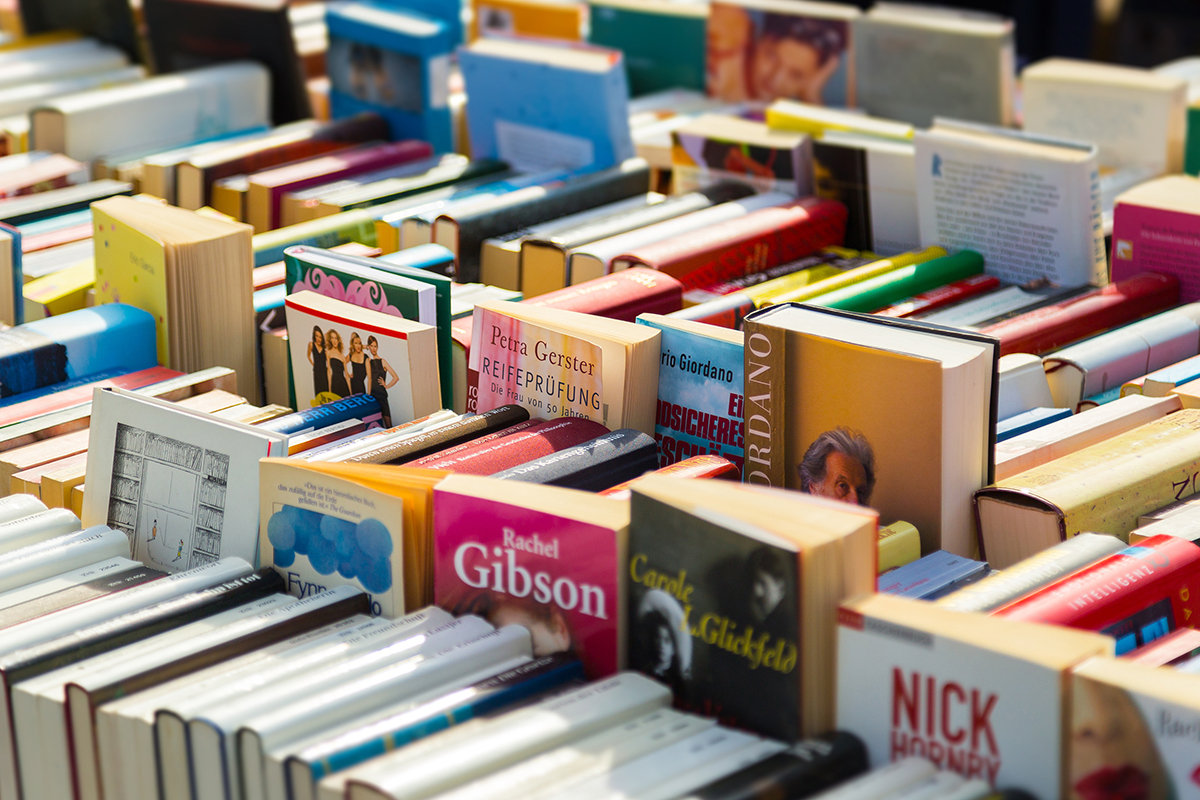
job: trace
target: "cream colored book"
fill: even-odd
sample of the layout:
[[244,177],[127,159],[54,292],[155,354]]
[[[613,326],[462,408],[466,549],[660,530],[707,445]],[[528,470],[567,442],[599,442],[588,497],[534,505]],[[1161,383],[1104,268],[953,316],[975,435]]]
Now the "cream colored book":
[[999,363],[999,401],[997,419],[1002,420],[1039,407],[1050,407],[1055,404],[1051,395],[1042,359],[1035,355],[1022,353],[1015,353],[1000,357]]

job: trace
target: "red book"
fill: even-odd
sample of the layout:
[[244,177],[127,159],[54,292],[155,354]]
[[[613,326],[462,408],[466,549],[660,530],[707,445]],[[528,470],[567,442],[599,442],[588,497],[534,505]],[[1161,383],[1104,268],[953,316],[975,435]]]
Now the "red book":
[[[644,474],[667,476],[690,479],[719,479],[739,480],[740,474],[739,468],[729,460],[717,455],[705,454],[687,458],[665,467]],[[627,500],[631,498],[631,487],[637,483],[640,478],[635,478],[599,492],[598,495]]]
[[154,367],[120,376],[84,384],[48,394],[0,408],[0,427],[13,424],[23,420],[91,402],[94,388],[119,388],[131,390],[147,386],[181,376],[183,373],[162,367]]
[[1124,654],[1124,659],[1157,667],[1172,666],[1200,655],[1200,631],[1193,628],[1182,628],[1172,632],[1161,638],[1134,651]]
[[1179,280],[1173,276],[1154,273],[1143,273],[1134,277],[1049,306],[1043,307],[984,328],[980,332],[999,338],[1001,342],[1000,354],[1022,353],[1041,354],[1175,306],[1179,297]]
[[633,268],[540,295],[522,302],[529,305],[575,311],[618,320],[632,322],[642,313],[669,314],[682,308],[683,285],[671,276],[651,269]]
[[426,467],[430,463],[434,463],[454,456],[470,448],[513,434],[521,432],[542,423],[538,420],[526,420],[500,430],[429,454],[413,460],[398,462],[404,466]]
[[433,456],[408,464],[460,474],[491,475],[593,439],[610,432],[604,425],[583,418],[571,417],[537,423],[520,432],[483,443],[476,441],[456,454],[440,458]]
[[432,157],[432,145],[415,139],[392,143],[363,146],[280,166],[250,175],[247,196],[247,220],[258,233],[277,228],[280,223],[280,203],[284,194],[378,170]]
[[88,181],[90,176],[87,165],[61,154],[55,154],[37,160],[22,168],[0,172],[0,198],[10,198],[47,190],[63,188]]
[[30,253],[91,238],[93,233],[92,224],[90,222],[30,236],[23,236],[21,244],[23,254]]
[[994,276],[980,274],[969,277],[926,292],[915,295],[901,302],[875,312],[879,316],[902,318],[931,312],[972,297],[992,291],[1000,286],[1000,280]]
[[1186,539],[1160,534],[1146,539],[995,611],[994,615],[1010,619],[1055,624],[1103,633],[1117,639],[1116,654],[1121,655],[1179,628],[1192,627],[1200,623],[1200,545]]
[[847,217],[846,207],[838,201],[808,197],[784,205],[755,211],[739,218],[647,245],[634,252],[617,257],[613,262],[614,271],[634,266],[644,266],[664,272],[680,280],[685,290],[696,289],[756,273],[811,254],[824,247],[843,244]]

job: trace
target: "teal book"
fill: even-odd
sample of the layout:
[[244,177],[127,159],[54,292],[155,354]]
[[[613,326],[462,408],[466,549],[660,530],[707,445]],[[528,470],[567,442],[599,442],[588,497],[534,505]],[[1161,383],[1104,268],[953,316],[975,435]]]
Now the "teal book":
[[702,323],[654,314],[640,314],[636,322],[661,330],[661,348],[655,429],[659,469],[694,456],[710,454],[722,457],[736,465],[740,475],[744,459],[743,398],[744,375],[743,336],[741,332]]
[[675,0],[590,0],[590,43],[622,51],[630,90],[633,97],[671,89],[705,90],[706,27],[708,16],[708,3],[686,3]]

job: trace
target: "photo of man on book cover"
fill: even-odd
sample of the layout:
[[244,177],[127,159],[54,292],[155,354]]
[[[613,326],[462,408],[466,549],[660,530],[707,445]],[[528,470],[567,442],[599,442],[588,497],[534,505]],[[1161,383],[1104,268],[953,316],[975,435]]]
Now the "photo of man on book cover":
[[806,451],[804,457],[797,466],[801,490],[813,495],[869,507],[876,479],[874,450],[865,436],[844,426],[824,432],[816,438]]

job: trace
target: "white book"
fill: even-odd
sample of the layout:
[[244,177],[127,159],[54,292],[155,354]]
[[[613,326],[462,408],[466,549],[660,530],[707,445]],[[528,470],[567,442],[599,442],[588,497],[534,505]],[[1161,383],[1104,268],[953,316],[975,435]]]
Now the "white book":
[[94,245],[92,239],[88,239],[64,244],[31,253],[22,259],[23,280],[27,282],[46,276],[93,257],[94,253]]
[[430,432],[460,420],[461,416],[447,409],[443,409],[420,421],[405,424],[397,428],[369,432],[363,436],[344,441],[335,442],[303,453],[300,457],[307,461],[322,462],[339,462],[382,445],[401,441],[414,436]]
[[607,274],[613,260],[639,247],[740,217],[757,210],[782,205],[795,200],[792,196],[778,192],[768,192],[725,203],[587,244],[571,251],[569,273],[573,285]]
[[22,84],[0,88],[0,118],[27,113],[35,106],[50,99],[99,88],[130,83],[145,78],[145,68],[140,66],[126,66],[118,69],[94,72],[87,74],[56,78],[51,80]]
[[478,638],[494,630],[482,618],[467,616],[426,631],[407,636],[377,649],[354,653],[350,657],[297,676],[283,679],[249,696],[208,708],[193,717],[188,725],[189,758],[194,777],[194,800],[214,800],[241,797],[241,764],[237,757],[236,731],[249,719],[309,694],[357,681],[365,671],[441,650],[449,645]]
[[2,554],[58,537],[77,532],[81,529],[80,520],[70,510],[59,508],[48,510],[0,524],[0,560],[4,559]]
[[932,128],[915,132],[917,194],[921,246],[941,245],[953,250],[973,249],[984,255],[988,273],[1021,285],[1044,278],[1059,286],[1105,285],[1108,281],[1097,151],[1095,145],[1038,137],[1007,129],[938,119]]
[[65,154],[82,161],[91,161],[104,154],[134,147],[172,147],[224,134],[269,125],[270,79],[265,66],[248,62],[236,62],[155,77],[114,88],[92,90],[51,100],[31,110],[31,149],[47,149]]
[[34,58],[0,65],[0,87],[18,86],[99,72],[108,72],[128,67],[128,58],[122,50],[92,42],[91,46],[77,48],[66,57],[44,58]]
[[938,800],[948,793],[957,792],[965,783],[964,779],[955,773],[940,772],[914,785],[888,795],[887,800]]
[[10,687],[12,725],[18,758],[21,794],[25,798],[73,798],[72,781],[73,770],[65,711],[65,688],[68,683],[143,659],[149,651],[161,650],[187,642],[201,632],[215,630],[218,626],[233,625],[233,621],[299,602],[285,595],[273,595],[261,600],[94,657],[25,680]]
[[1054,401],[1051,395],[1042,359],[1035,355],[1022,353],[1013,353],[1000,357],[999,362],[999,386],[997,419],[1002,420],[1033,409],[1054,406]]
[[916,757],[909,757],[878,768],[831,789],[814,796],[814,800],[883,800],[894,792],[903,790],[928,778],[936,773],[936,769],[927,759]]
[[[665,686],[636,673],[625,672],[500,717],[465,724],[413,744],[346,772],[348,800],[379,798],[419,800],[453,788],[495,770],[581,738],[669,704],[671,693]],[[325,791],[324,780],[319,791]]]
[[226,557],[238,557],[254,564],[258,556],[258,462],[261,457],[287,456],[287,435],[244,424],[223,420],[139,394],[114,390],[95,390],[92,400],[89,451],[112,456],[88,458],[83,516],[84,524],[107,524],[129,535],[135,559],[166,572],[175,572]]
[[493,800],[537,800],[599,778],[629,762],[658,752],[684,739],[689,739],[714,727],[716,721],[668,709],[661,709],[646,715],[498,771],[446,793],[437,796],[437,800],[472,800],[483,797]]
[[963,781],[956,789],[949,790],[938,796],[937,800],[980,800],[992,794],[992,787],[986,781],[979,779]]
[[1119,387],[1126,382],[1171,365],[1200,353],[1200,303],[1191,303],[1115,329],[1046,355],[1044,361],[1049,387],[1057,407],[1073,409],[1085,398]]
[[103,525],[95,525],[75,533],[37,543],[8,553],[0,562],[0,591],[7,591],[48,578],[68,570],[94,563],[107,558],[130,556],[130,544],[126,536]]
[[472,640],[455,644],[439,651],[413,657],[401,663],[363,673],[351,682],[297,698],[294,702],[249,721],[238,730],[238,753],[243,779],[243,797],[247,800],[267,800],[266,756],[267,750],[312,733],[367,715],[381,704],[408,697],[412,699],[447,683],[475,673],[490,663],[504,671],[532,659],[532,648],[529,630],[519,625],[510,625]]
[[0,499],[0,523],[5,523],[47,510],[47,506],[38,498],[29,494],[12,494]]
[[106,574],[117,572],[140,566],[139,562],[123,557],[115,557],[64,572],[49,578],[15,589],[0,593],[0,609],[8,608],[86,583]]

